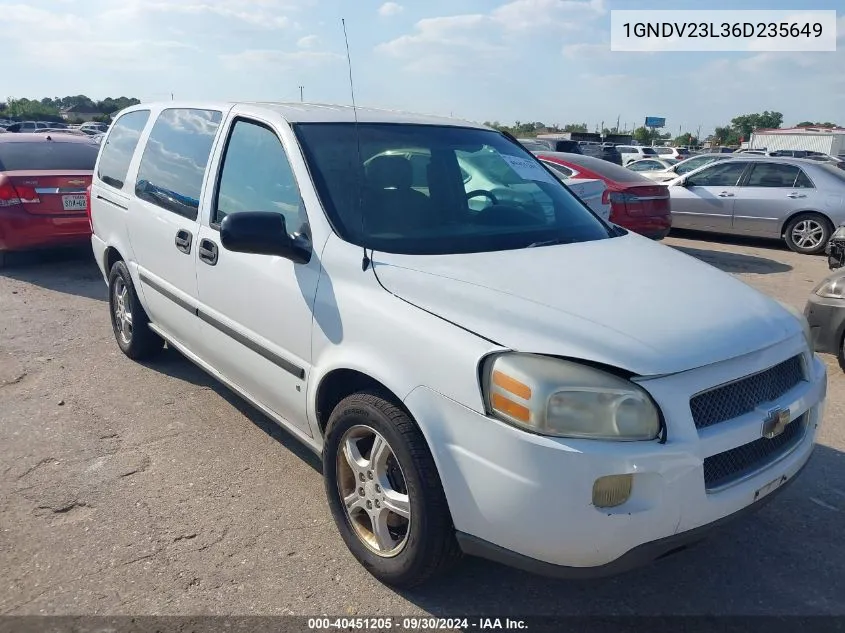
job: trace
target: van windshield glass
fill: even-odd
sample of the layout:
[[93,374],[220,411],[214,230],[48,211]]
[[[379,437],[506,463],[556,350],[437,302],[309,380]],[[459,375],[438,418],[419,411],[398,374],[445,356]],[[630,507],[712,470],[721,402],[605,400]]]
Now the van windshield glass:
[[353,123],[305,123],[294,126],[322,202],[337,233],[348,242],[386,252],[409,254],[443,254],[518,249],[542,242],[567,243],[605,239],[618,233],[600,220],[530,153],[497,132],[480,129],[444,126],[362,123],[357,126]]

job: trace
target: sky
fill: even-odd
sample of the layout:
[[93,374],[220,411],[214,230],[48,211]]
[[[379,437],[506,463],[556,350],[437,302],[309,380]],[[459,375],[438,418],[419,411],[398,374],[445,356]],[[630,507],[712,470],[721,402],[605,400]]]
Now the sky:
[[642,123],[647,115],[667,118],[667,131],[709,132],[738,115],[766,110],[782,111],[785,126],[804,120],[845,122],[845,3],[833,0],[709,0],[707,9],[835,9],[838,17],[838,51],[814,53],[610,52],[610,11],[616,9],[696,9],[703,5],[692,0],[333,0],[34,0],[23,2],[0,0],[3,23],[3,70],[0,76],[0,97],[36,98],[83,94],[96,99],[128,95],[145,101],[187,99],[299,101],[301,85],[306,102],[349,103],[351,98],[341,17],[346,21],[357,104],[458,117],[476,121],[567,123],[586,122],[588,126]]

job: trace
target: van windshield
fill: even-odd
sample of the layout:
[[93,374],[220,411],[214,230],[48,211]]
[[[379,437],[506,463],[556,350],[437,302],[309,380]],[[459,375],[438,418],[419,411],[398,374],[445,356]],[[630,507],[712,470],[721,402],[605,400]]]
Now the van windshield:
[[346,241],[385,252],[408,254],[446,254],[518,249],[541,243],[569,243],[605,239],[618,234],[604,223],[560,183],[533,155],[498,132],[480,129],[444,126],[391,124],[320,123],[302,123],[294,127],[320,197],[335,231]]

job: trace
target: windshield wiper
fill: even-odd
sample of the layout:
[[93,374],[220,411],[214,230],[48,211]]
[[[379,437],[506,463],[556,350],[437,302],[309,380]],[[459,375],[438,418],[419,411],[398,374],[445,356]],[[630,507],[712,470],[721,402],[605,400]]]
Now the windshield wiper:
[[563,244],[568,243],[572,243],[572,240],[561,238],[549,239],[551,240],[540,241],[529,244],[526,248],[531,248],[545,246]]

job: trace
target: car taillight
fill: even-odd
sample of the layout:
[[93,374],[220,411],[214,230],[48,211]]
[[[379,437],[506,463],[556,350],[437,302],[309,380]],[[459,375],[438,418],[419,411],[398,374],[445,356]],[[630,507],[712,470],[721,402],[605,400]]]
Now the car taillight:
[[20,204],[20,199],[16,190],[10,182],[0,182],[0,208],[16,206]]
[[22,186],[15,186],[9,181],[0,182],[0,207],[8,207],[26,204],[39,203],[40,200],[34,188]]
[[86,214],[89,222],[89,226],[93,234],[93,224],[91,206],[91,192],[92,186],[88,185],[86,189]]

